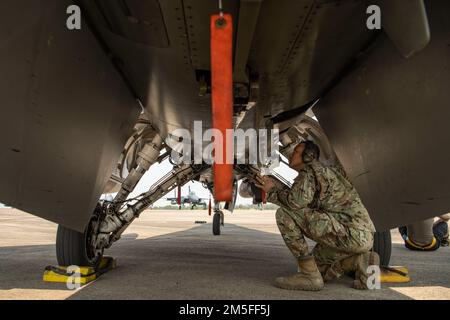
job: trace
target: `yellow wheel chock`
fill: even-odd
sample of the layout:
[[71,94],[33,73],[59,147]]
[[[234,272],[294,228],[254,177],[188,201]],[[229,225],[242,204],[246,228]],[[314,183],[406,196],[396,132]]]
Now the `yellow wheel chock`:
[[78,267],[74,266],[69,270],[70,272],[67,271],[68,267],[62,266],[55,267],[53,266],[47,266],[44,271],[43,281],[47,282],[68,283],[73,283],[83,285],[85,285],[97,279],[101,275],[112,269],[116,268],[116,259],[109,257],[103,257],[99,264],[97,268],[89,267]]
[[381,266],[381,270],[380,281],[382,283],[403,283],[410,282],[411,280],[409,276],[409,273],[407,268],[402,266]]

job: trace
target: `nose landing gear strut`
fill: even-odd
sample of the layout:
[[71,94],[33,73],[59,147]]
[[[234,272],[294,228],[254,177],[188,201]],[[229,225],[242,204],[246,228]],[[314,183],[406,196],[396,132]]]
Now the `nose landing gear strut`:
[[213,219],[212,227],[213,231],[213,235],[220,235],[221,233],[221,227],[224,226],[224,215],[223,211],[220,210],[219,202],[218,201],[215,205]]

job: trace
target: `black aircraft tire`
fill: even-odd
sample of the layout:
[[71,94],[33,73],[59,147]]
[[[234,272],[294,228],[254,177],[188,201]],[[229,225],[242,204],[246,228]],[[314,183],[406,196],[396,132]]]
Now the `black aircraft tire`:
[[380,265],[384,266],[388,266],[390,261],[391,255],[392,244],[390,231],[388,230],[389,231],[377,232],[375,234],[374,239],[374,243],[373,248],[375,252],[377,252],[380,258]]
[[56,247],[56,252],[58,264],[61,266],[67,266],[74,265],[79,266],[96,267],[102,256],[98,256],[94,258],[90,258],[87,252],[86,239],[86,231],[83,233],[78,232],[60,225],[59,225],[57,230]]
[[221,215],[219,213],[215,213],[213,216],[213,235],[220,235],[221,233]]

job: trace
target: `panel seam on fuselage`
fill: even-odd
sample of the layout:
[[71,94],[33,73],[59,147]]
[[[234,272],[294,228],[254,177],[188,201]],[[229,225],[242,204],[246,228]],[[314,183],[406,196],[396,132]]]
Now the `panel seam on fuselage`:
[[189,36],[187,20],[186,21],[185,5],[184,0],[181,0],[182,8],[182,12],[184,25],[186,37],[188,53],[189,61],[191,66],[193,66],[192,56],[191,45],[190,36]]
[[297,42],[298,42],[299,38],[301,38],[305,30],[305,28],[314,9],[316,5],[316,1],[313,1],[306,15],[301,28],[300,28],[298,33],[295,38],[295,39],[289,49],[289,51],[280,69],[281,73],[286,67],[291,56],[292,55]]

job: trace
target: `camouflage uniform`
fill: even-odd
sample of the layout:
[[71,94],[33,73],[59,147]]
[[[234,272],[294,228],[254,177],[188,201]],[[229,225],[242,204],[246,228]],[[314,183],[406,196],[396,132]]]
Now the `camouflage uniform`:
[[333,167],[326,167],[317,160],[313,160],[305,165],[294,182],[292,188],[274,188],[269,191],[267,200],[280,206],[276,213],[276,221],[285,243],[296,258],[300,259],[310,254],[305,236],[313,240],[317,243],[312,253],[322,274],[329,272],[340,273],[339,261],[353,255],[369,251],[373,244],[373,236],[375,229],[367,211],[354,187],[338,169]]

